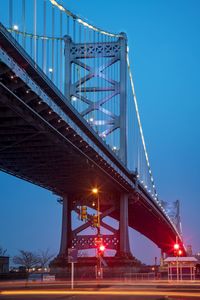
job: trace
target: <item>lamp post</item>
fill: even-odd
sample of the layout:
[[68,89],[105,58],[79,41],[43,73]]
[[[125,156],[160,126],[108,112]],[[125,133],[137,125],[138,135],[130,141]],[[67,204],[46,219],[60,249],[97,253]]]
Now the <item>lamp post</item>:
[[97,188],[93,188],[92,191],[92,193],[97,195],[97,235],[100,236],[100,205],[99,194],[99,190]]
[[174,245],[174,249],[176,257],[176,270],[177,272],[176,271],[177,275],[177,282],[179,279],[179,270],[178,261],[179,249],[178,238],[176,235],[176,243]]
[[98,188],[93,188],[92,191],[93,194],[97,195],[97,277],[103,278],[102,277],[101,260],[100,250],[101,251],[103,251],[99,248],[102,247],[99,245],[101,237],[100,236],[100,205],[99,192]]
[[[180,273],[179,271],[180,276],[179,277],[181,281],[182,279],[182,265],[180,261],[179,265]],[[178,255],[179,257],[182,256],[182,251],[180,248],[178,251]]]

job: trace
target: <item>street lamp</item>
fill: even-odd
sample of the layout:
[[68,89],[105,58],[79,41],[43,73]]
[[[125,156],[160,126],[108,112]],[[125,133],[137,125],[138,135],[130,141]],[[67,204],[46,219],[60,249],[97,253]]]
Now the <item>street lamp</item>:
[[179,250],[180,246],[178,243],[178,238],[176,235],[176,243],[174,245],[174,253],[176,256],[176,267],[177,279],[178,282],[179,278],[179,272],[178,257],[181,250],[180,249]]
[[100,205],[99,192],[98,188],[93,188],[92,191],[93,194],[97,195],[97,236],[96,240],[97,246],[97,277],[98,277],[102,278],[103,276],[101,266],[101,254],[99,253],[103,253],[105,249],[105,246],[100,244],[99,246],[100,240],[102,243],[102,240],[100,236]]

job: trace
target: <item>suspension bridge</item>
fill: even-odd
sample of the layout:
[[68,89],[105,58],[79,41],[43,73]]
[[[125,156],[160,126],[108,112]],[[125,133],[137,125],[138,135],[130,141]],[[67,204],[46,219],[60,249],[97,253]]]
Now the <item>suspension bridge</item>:
[[[116,255],[130,254],[130,244],[128,232],[129,226],[143,234],[154,242],[163,252],[170,253],[173,249],[173,244],[177,239],[185,253],[181,232],[179,213],[170,214],[166,202],[161,201],[158,196],[145,143],[134,86],[129,57],[128,39],[125,33],[115,34],[94,26],[67,9],[62,1],[48,0],[7,0],[0,3],[0,48],[0,170],[50,190],[60,197],[63,209],[62,232],[60,251],[59,256],[66,256],[67,249],[73,246],[80,250],[94,248],[95,229],[90,234],[92,210],[95,206],[95,197],[90,193],[93,187],[99,188],[101,234],[108,249],[114,249]],[[87,207],[91,212],[84,222],[79,222],[75,229],[72,225],[72,213],[78,216],[83,206]],[[107,216],[116,220],[116,225],[109,223]]]

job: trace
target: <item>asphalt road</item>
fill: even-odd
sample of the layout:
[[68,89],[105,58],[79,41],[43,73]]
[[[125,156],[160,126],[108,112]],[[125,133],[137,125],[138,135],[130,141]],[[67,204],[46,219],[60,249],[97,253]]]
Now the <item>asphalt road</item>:
[[155,296],[110,296],[48,296],[43,296],[40,295],[36,296],[32,296],[27,298],[27,296],[12,296],[4,297],[0,298],[0,299],[11,300],[39,300],[37,299],[46,300],[50,299],[55,300],[164,300],[169,299],[167,300],[174,299],[181,299],[179,300],[186,299],[195,299],[193,298],[174,298]]
[[98,282],[92,281],[94,282],[77,282],[73,291],[70,287],[69,282],[30,283],[20,282],[6,282],[4,283],[0,282],[0,300],[36,300],[41,299],[78,300],[145,300],[167,300],[174,299],[183,300],[200,299],[200,282],[193,283],[189,282],[174,283],[162,282],[122,282],[110,281],[108,282],[104,281]]

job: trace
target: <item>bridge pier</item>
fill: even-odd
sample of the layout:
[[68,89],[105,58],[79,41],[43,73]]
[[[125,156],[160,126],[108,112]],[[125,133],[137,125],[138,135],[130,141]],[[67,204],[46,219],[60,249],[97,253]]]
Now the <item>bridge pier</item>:
[[69,198],[66,196],[63,197],[62,217],[62,224],[61,239],[59,255],[60,256],[64,257],[67,256],[67,252],[71,242],[71,211]]
[[[131,254],[130,248],[128,226],[128,215],[129,197],[128,193],[121,193],[120,196],[120,204],[119,227],[119,242],[118,251],[117,251],[119,256],[126,256]],[[69,196],[65,196],[63,197],[62,206],[63,204],[62,211],[62,220],[61,241],[60,246],[59,257],[67,257],[68,248],[72,247],[72,242],[74,234],[72,231],[71,220],[71,204]],[[81,226],[80,228],[82,231],[82,227],[86,227],[90,225],[90,224],[85,223],[87,224]],[[79,232],[77,227],[75,231]],[[106,212],[103,213],[106,215]],[[102,225],[105,226],[105,223]]]
[[119,225],[120,237],[120,255],[127,255],[131,254],[129,241],[128,224],[128,206],[129,202],[128,195],[127,193],[121,193],[120,198],[120,221]]

